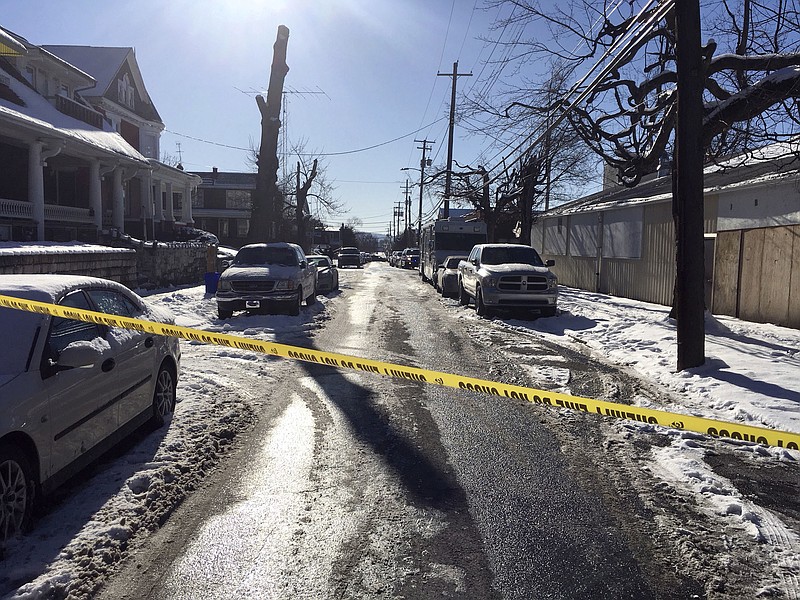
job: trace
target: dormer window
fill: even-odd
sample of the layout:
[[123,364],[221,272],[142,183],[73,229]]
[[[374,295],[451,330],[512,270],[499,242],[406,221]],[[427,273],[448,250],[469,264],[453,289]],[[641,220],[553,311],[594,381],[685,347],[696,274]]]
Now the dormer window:
[[118,101],[131,109],[134,109],[134,88],[130,81],[129,75],[126,73],[122,78],[118,80]]

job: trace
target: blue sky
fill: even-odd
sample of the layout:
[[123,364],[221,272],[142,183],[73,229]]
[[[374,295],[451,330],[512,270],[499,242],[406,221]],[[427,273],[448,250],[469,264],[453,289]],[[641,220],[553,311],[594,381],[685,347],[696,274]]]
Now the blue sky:
[[[345,211],[325,219],[333,225],[357,216],[363,223],[363,230],[386,233],[395,203],[403,200],[404,167],[418,167],[421,154],[414,139],[433,139],[433,162],[445,163],[451,77],[437,77],[437,72],[451,72],[454,61],[459,60],[459,72],[473,72],[476,76],[459,78],[459,92],[469,93],[491,48],[477,37],[486,36],[497,11],[484,12],[481,0],[150,0],[99,2],[95,0],[0,0],[1,24],[36,44],[63,44],[134,47],[147,89],[167,128],[160,141],[162,154],[180,155],[186,170],[250,171],[248,148],[260,139],[260,115],[253,94],[266,89],[278,25],[286,25],[290,31],[287,59],[290,70],[285,81],[287,104],[286,134],[290,141],[304,140],[306,150],[325,154],[326,176]],[[486,146],[485,141],[470,137],[456,127],[454,158],[463,164],[472,162]],[[416,219],[418,189],[412,188]],[[414,183],[419,173],[407,171]],[[426,198],[424,212],[432,207]],[[297,159],[289,159],[290,171]]]

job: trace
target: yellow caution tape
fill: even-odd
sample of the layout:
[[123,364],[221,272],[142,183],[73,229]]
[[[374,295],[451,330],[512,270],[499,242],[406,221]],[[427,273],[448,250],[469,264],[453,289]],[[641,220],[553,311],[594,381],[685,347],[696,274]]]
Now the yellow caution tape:
[[800,449],[800,434],[730,422],[585,398],[566,394],[535,389],[351,356],[178,326],[142,320],[0,295],[0,306],[9,308],[95,323],[251,351],[345,369],[355,370],[418,382],[485,393],[496,396],[523,400],[536,404],[613,417],[721,437],[796,450]]

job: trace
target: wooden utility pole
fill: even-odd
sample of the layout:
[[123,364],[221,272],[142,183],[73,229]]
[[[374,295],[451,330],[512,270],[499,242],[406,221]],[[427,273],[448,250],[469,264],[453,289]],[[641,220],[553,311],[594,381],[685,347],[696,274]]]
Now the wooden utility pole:
[[248,236],[250,242],[276,241],[283,212],[283,197],[277,185],[277,176],[279,165],[277,154],[279,133],[281,124],[280,119],[281,103],[284,80],[289,68],[286,63],[286,57],[289,33],[289,29],[282,25],[278,27],[277,39],[273,47],[273,59],[266,101],[261,95],[255,97],[261,116],[262,131],[257,163],[258,169]]
[[423,140],[413,140],[424,145],[416,147],[423,151],[420,163],[420,182],[419,207],[418,216],[417,239],[417,246],[421,243],[422,212],[423,200],[423,191],[425,167],[427,163],[426,153],[430,149],[428,145],[436,142],[425,139]]
[[704,84],[701,55],[700,18],[699,0],[682,0],[675,4],[676,31],[677,101],[677,118],[673,186],[673,212],[676,229],[676,286],[675,311],[677,322],[677,370],[682,370],[703,365],[705,361],[704,350],[704,241],[703,152],[702,140],[703,120],[702,93]]
[[446,178],[444,198],[444,208],[443,215],[444,219],[449,218],[449,199],[451,195],[452,172],[454,128],[457,80],[458,76],[472,76],[472,73],[458,73],[458,62],[453,62],[453,70],[452,74],[444,73],[437,73],[437,76],[447,76],[452,77],[451,99],[449,121],[449,130],[447,164]]

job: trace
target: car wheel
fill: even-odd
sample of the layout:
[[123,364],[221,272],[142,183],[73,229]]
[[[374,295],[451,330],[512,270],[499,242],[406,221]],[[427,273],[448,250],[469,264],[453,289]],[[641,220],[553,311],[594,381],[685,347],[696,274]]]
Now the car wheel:
[[317,293],[316,286],[313,291],[306,299],[306,304],[307,306],[311,306],[315,304],[317,300],[316,296],[318,294]]
[[339,285],[338,274],[334,281],[334,283],[332,287],[332,291],[335,291],[339,289]]
[[296,316],[300,314],[300,308],[303,298],[302,291],[301,287],[297,292],[295,298],[289,308],[289,315]]
[[228,310],[218,307],[218,315],[219,319],[226,319],[232,317],[233,313],[233,311],[232,310]]
[[463,288],[463,284],[459,282],[459,301],[460,305],[465,306],[469,305],[469,296]]
[[479,316],[488,318],[490,315],[490,311],[484,303],[483,299],[482,292],[479,287],[476,293],[476,299],[475,303],[476,307],[476,312]]
[[37,486],[34,477],[34,471],[26,455],[15,446],[9,443],[2,443],[0,447],[0,544],[25,531],[29,525],[32,516]]
[[166,421],[166,417],[173,412],[175,404],[177,381],[173,370],[167,363],[163,363],[160,368],[156,380],[153,398],[153,413],[151,419],[152,425],[156,428],[163,426]]
[[540,316],[545,317],[551,317],[556,315],[556,307],[545,307],[547,308],[542,308],[540,311]]

